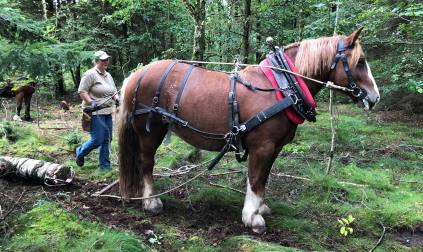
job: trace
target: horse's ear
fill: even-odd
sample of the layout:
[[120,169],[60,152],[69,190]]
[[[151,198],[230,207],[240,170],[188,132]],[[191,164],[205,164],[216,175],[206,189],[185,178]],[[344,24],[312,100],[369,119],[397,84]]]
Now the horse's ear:
[[360,27],[345,39],[347,47],[354,47],[355,43],[357,40],[360,34],[364,27]]

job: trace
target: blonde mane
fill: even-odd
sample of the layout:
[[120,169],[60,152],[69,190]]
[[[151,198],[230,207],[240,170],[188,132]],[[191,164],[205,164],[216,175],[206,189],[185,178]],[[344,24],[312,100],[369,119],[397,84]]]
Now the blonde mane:
[[[345,36],[336,36],[332,37],[324,37],[316,39],[310,39],[288,45],[284,48],[286,49],[294,47],[299,47],[297,55],[295,59],[295,64],[298,69],[298,72],[304,75],[309,76],[318,76],[325,72],[329,71],[330,66],[335,56],[337,49],[337,44],[339,40],[345,38]],[[361,46],[357,40],[353,49],[348,51],[348,59],[350,67],[353,67],[357,64],[360,57],[364,56]]]

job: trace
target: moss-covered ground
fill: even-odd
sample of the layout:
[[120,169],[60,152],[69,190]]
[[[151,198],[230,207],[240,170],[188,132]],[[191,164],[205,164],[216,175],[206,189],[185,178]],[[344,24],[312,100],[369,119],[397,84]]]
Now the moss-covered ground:
[[[149,226],[149,230],[127,230],[124,224],[116,226],[104,221],[96,222],[70,207],[66,208],[44,193],[35,194],[32,202],[2,220],[2,215],[11,207],[0,204],[0,251],[142,251],[146,250],[207,251],[367,251],[373,248],[385,229],[384,237],[375,251],[422,251],[423,244],[423,130],[408,123],[381,121],[376,113],[364,113],[353,105],[337,105],[337,128],[336,151],[332,169],[327,176],[326,169],[330,139],[329,115],[325,106],[321,104],[317,123],[306,123],[299,127],[293,143],[285,146],[274,164],[266,193],[266,200],[273,214],[266,218],[267,233],[258,237],[242,226],[241,215],[244,195],[232,189],[245,191],[246,163],[237,163],[231,152],[210,172],[177,191],[161,197],[165,207],[162,215],[152,216],[145,214],[138,206],[126,206],[124,211]],[[89,136],[76,128],[79,120],[76,108],[72,108],[70,115],[64,115],[70,129],[39,129],[36,122],[30,123],[0,122],[0,154],[27,157],[72,165],[79,179],[99,183],[109,183],[117,178],[117,149],[116,136],[112,143],[112,153],[113,171],[101,172],[97,166],[97,152],[87,158],[85,167],[79,168],[74,163],[73,148]],[[185,181],[197,174],[203,167],[194,168],[190,173],[178,176],[158,176],[186,165],[199,164],[211,159],[216,154],[197,150],[173,136],[170,145],[160,147],[156,156],[156,187],[158,191],[164,191]],[[41,111],[42,125],[49,125],[48,120],[57,120],[59,114],[46,111]],[[345,235],[340,233],[341,227],[353,229]],[[342,218],[347,219],[350,215],[355,219],[351,222],[342,222]],[[1,197],[11,197],[4,190]],[[115,207],[122,208],[121,203],[116,201]],[[0,183],[5,183],[1,177]]]

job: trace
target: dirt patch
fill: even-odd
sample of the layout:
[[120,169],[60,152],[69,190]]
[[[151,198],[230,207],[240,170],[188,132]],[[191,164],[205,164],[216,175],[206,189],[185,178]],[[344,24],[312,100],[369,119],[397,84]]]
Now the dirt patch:
[[387,97],[381,100],[381,102],[377,105],[376,109],[377,113],[377,119],[384,121],[396,121],[408,123],[412,123],[417,126],[423,125],[423,94],[411,93],[400,91],[391,94]]
[[[229,236],[240,235],[253,235],[259,240],[277,243],[281,245],[305,249],[311,249],[303,244],[298,244],[298,238],[293,234],[285,231],[277,230],[269,231],[261,236],[254,235],[249,229],[245,228],[240,218],[241,206],[227,207],[207,201],[185,209],[175,208],[172,203],[164,201],[165,208],[162,214],[155,216],[148,215],[144,216],[131,213],[134,209],[138,210],[142,208],[141,201],[122,202],[116,199],[90,196],[113,181],[95,182],[77,179],[70,185],[62,187],[46,187],[15,179],[8,179],[0,178],[0,200],[2,207],[13,206],[17,199],[21,198],[13,209],[3,209],[3,213],[12,210],[10,215],[29,210],[37,200],[46,198],[56,203],[69,212],[77,214],[81,219],[98,222],[118,230],[131,230],[147,243],[149,236],[145,231],[154,230],[153,224],[165,223],[178,229],[177,240],[187,240],[193,236],[207,237],[207,244],[216,246]],[[174,250],[170,241],[163,240],[161,245],[155,244],[151,246],[159,250],[170,251]],[[179,200],[186,201],[185,188],[180,192],[173,192],[172,196]],[[106,193],[118,195],[118,187],[116,186]],[[5,234],[11,234],[7,230],[3,230]]]
[[395,240],[396,240],[409,247],[414,247],[418,248],[423,249],[423,223],[420,223],[412,228],[412,229],[407,228],[405,229],[399,230],[395,233],[394,234]]

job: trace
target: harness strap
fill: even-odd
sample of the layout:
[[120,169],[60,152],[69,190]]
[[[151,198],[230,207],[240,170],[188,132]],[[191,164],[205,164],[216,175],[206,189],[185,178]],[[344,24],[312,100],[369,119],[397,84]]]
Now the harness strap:
[[137,82],[137,86],[134,92],[132,99],[132,112],[130,118],[130,122],[133,122],[135,116],[136,108],[136,100],[138,93],[138,91],[141,86],[141,82],[149,68],[149,66],[146,66],[143,70]]
[[152,107],[156,107],[159,102],[162,88],[163,88],[165,82],[172,69],[177,63],[178,62],[174,60],[167,68],[161,80],[160,81],[159,85],[156,91],[155,96],[153,99]]
[[[240,123],[239,122],[239,109],[237,100],[236,89],[236,83],[239,78],[238,74],[232,74],[230,78],[230,89],[228,99],[228,105],[229,117],[228,115],[229,130],[232,132],[237,132],[239,128]],[[235,150],[235,156],[238,162],[245,161],[248,155],[248,151],[245,151],[242,157],[241,154],[244,150],[241,135],[236,134],[231,140],[230,146]]]
[[143,104],[138,104],[138,106],[142,108],[136,109],[135,116],[151,113],[149,112],[156,113],[162,116],[163,120],[176,124],[182,127],[186,127],[202,135],[202,137],[210,139],[219,140],[223,140],[226,138],[226,134],[222,134],[206,132],[198,129],[192,126],[186,121],[168,112],[162,108],[161,107],[157,107],[155,108],[149,107]]
[[[176,65],[177,61],[174,60],[167,68],[161,80],[157,89],[154,97],[153,98],[152,106],[151,107],[155,108],[159,103],[160,99],[161,91],[164,85],[165,81],[170,73],[173,67]],[[149,132],[150,132],[150,127],[153,114],[151,113],[149,113],[146,124],[146,131]]]
[[175,115],[177,115],[177,114],[179,107],[180,100],[182,96],[184,90],[188,79],[192,71],[196,66],[194,65],[190,65],[190,66],[186,72],[181,83],[180,87],[178,91],[178,94],[176,98],[175,102],[173,106],[173,111],[171,112]]
[[289,97],[285,97],[282,101],[277,103],[252,117],[242,124],[241,123],[239,130],[243,133],[241,134],[245,134],[247,133],[268,119],[272,117],[283,110],[293,105],[295,103],[294,102],[290,96]]
[[338,42],[338,47],[336,56],[330,67],[331,70],[334,70],[336,66],[340,59],[342,61],[344,70],[348,78],[348,88],[352,91],[350,91],[353,96],[359,99],[364,99],[367,95],[367,91],[357,86],[355,82],[349,67],[348,60],[345,52],[346,52],[347,47],[346,49],[344,42],[341,38]]
[[[182,96],[184,90],[188,79],[192,71],[196,66],[194,65],[190,65],[183,78],[180,86],[178,92],[177,96],[174,103],[172,112],[171,113],[173,116],[177,118],[177,115],[179,107],[180,100]],[[173,126],[172,123],[170,123],[166,135],[165,145],[170,144],[171,132]]]

